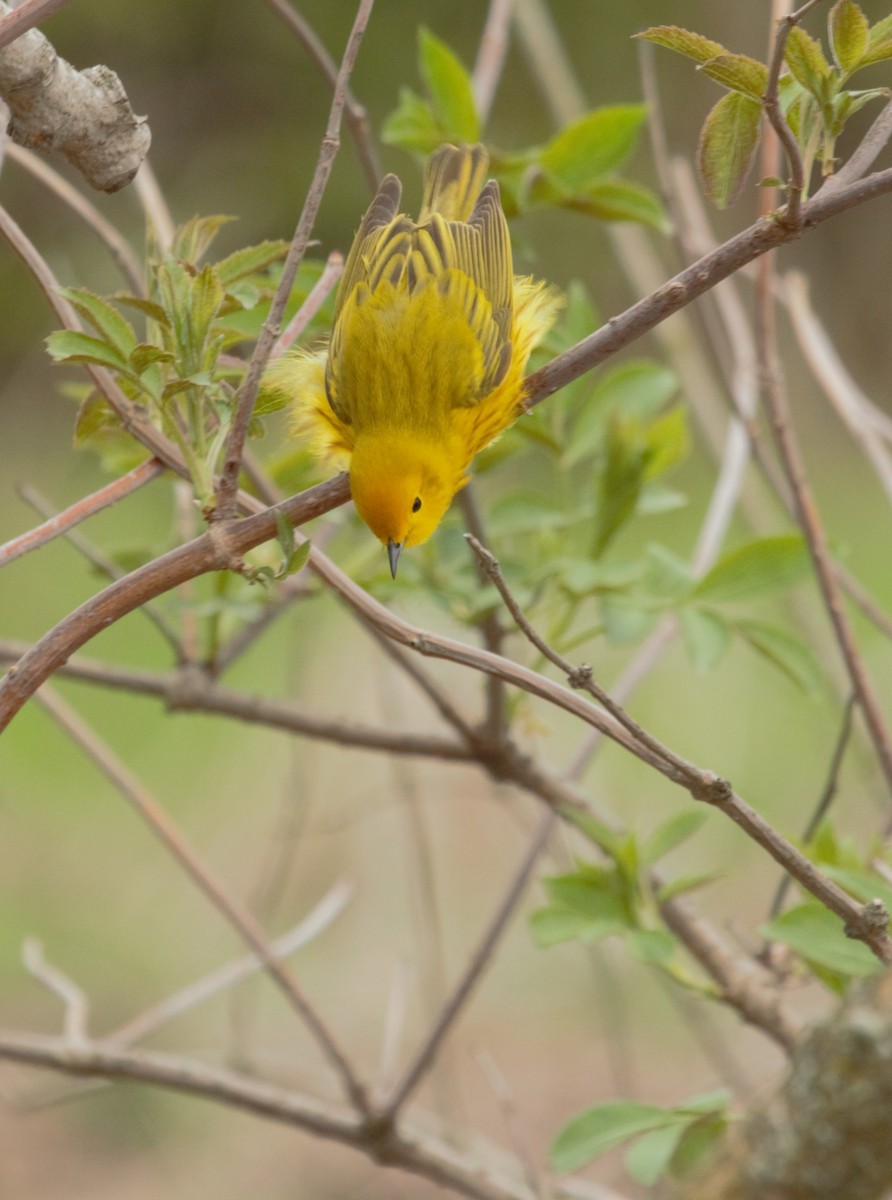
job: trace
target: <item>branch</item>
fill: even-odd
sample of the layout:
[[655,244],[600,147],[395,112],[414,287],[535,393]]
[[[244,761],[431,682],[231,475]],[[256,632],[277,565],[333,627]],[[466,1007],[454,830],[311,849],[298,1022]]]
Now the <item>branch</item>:
[[[77,658],[58,667],[56,675],[135,694],[156,697],[166,704],[168,711],[175,713],[211,713],[305,737],[331,742],[345,747],[458,762],[474,761],[474,750],[456,741],[431,735],[419,735],[349,722],[325,719],[287,702],[225,688],[217,683],[195,664],[190,664],[166,674],[102,663],[89,659]],[[30,650],[28,643],[4,639],[0,641],[0,663],[14,663]]]
[[108,249],[130,287],[136,295],[143,296],[145,292],[145,281],[142,266],[129,243],[116,227],[98,210],[94,204],[57,171],[36,154],[10,141],[4,150],[8,158],[17,163],[58,197],[95,233]]
[[801,204],[805,184],[804,169],[798,143],[781,109],[779,97],[779,80],[784,61],[785,47],[791,31],[821,0],[809,0],[802,7],[780,20],[769,64],[768,81],[763,103],[767,117],[783,148],[790,171],[790,179],[788,185],[789,198],[785,209],[777,218],[794,234],[799,231],[802,219]]
[[127,768],[60,697],[47,687],[39,695],[40,703],[124,796],[197,887],[236,931],[257,957],[292,1007],[303,1020],[329,1064],[340,1077],[346,1092],[358,1112],[365,1113],[368,1109],[365,1093],[333,1037],[304,995],[292,973],[275,953],[252,915],[235,901],[215,878],[147,790],[132,776]]
[[199,537],[149,563],[107,587],[82,605],[47,633],[0,682],[0,731],[4,728],[30,696],[77,649],[103,629],[152,599],[188,580],[210,571],[241,568],[240,555],[276,534],[276,513],[281,512],[296,526],[344,502],[349,493],[347,478],[342,475],[245,520],[217,524]]
[[358,1119],[356,1115],[239,1073],[225,1070],[198,1061],[155,1052],[127,1051],[107,1042],[92,1042],[80,1047],[63,1038],[0,1030],[0,1059],[47,1068],[78,1077],[96,1077],[146,1083],[194,1097],[207,1099],[311,1133],[315,1136],[352,1147],[379,1163],[423,1178],[475,1200],[535,1200],[529,1190],[512,1175],[481,1166],[473,1159],[434,1139],[411,1130],[383,1133],[372,1124]]
[[213,519],[219,521],[231,519],[236,514],[238,481],[245,441],[261,379],[277,336],[281,320],[296,274],[310,241],[316,217],[340,144],[339,135],[347,87],[375,0],[360,0],[335,86],[332,104],[316,167],[269,312],[254,348],[244,380],[239,390],[238,404],[227,439],[220,477],[216,487],[217,503]]
[[487,967],[500,940],[523,895],[530,877],[555,825],[556,814],[549,810],[542,819],[499,905],[457,986],[446,1002],[408,1068],[381,1113],[381,1119],[386,1123],[392,1123],[403,1105],[432,1066],[446,1036],[458,1018],[474,987]]
[[161,474],[165,468],[156,458],[151,458],[88,496],[82,498],[36,527],[14,538],[0,546],[0,567],[61,536],[89,517],[128,496]]
[[514,0],[490,0],[486,21],[479,45],[471,80],[476,110],[482,126],[487,122],[503,67],[508,47],[508,35]]
[[564,386],[648,332],[654,327],[751,261],[815,228],[821,223],[869,200],[892,192],[892,171],[891,167],[828,193],[824,190],[802,206],[800,226],[794,231],[775,219],[763,218],[677,274],[674,278],[528,377],[525,391],[527,407],[533,407]]
[[[337,65],[305,18],[284,0],[265,0],[266,5],[287,27],[297,38],[332,89],[336,87],[338,71]],[[376,149],[369,130],[368,116],[365,107],[357,101],[348,88],[345,93],[346,99],[345,117],[356,147],[371,193],[375,193],[382,176]]]
[[62,0],[32,0],[13,12],[6,3],[0,3],[0,93],[12,112],[9,131],[13,140],[26,147],[57,150],[77,169],[94,189],[113,193],[131,182],[148,150],[151,137],[146,118],[134,115],[119,78],[109,67],[95,66],[79,72],[58,55],[48,40],[31,26],[54,8],[62,8]]

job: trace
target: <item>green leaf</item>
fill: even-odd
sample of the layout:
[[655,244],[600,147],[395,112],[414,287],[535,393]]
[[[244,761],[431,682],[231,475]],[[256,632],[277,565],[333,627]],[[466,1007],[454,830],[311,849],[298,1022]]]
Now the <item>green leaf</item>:
[[738,54],[722,53],[703,63],[701,69],[708,76],[723,86],[748,97],[760,104],[768,86],[768,71],[765,65],[750,57]]
[[882,969],[882,965],[866,945],[846,936],[840,919],[820,904],[806,903],[784,913],[761,929],[763,936],[790,946],[806,960],[844,977],[860,977],[872,974]]
[[718,209],[725,209],[738,198],[751,168],[759,140],[762,108],[760,103],[738,92],[730,92],[715,105],[708,115],[701,131],[697,153],[697,168],[706,193]]
[[785,48],[785,61],[795,79],[822,104],[827,97],[827,82],[833,70],[825,58],[820,44],[798,25],[791,27]]
[[430,96],[433,111],[444,132],[456,140],[471,143],[476,142],[480,135],[480,125],[476,110],[470,76],[463,65],[451,49],[428,30],[422,27],[419,31],[419,67]]
[[428,155],[443,142],[443,133],[429,103],[407,87],[400,87],[398,108],[387,117],[382,127],[381,136],[385,143]]
[[848,867],[826,864],[822,864],[824,872],[833,880],[863,903],[868,903],[874,899],[879,899],[892,914],[892,888],[873,872],[866,870],[856,870]]
[[580,410],[571,428],[567,449],[562,460],[564,466],[569,467],[583,460],[597,447],[605,441],[608,420],[615,412],[644,421],[652,416],[671,399],[678,389],[678,381],[673,372],[649,360],[634,360],[613,368],[599,378],[587,402]]
[[727,1133],[728,1117],[724,1112],[715,1112],[706,1115],[688,1125],[684,1130],[676,1150],[672,1157],[669,1169],[672,1177],[676,1179],[685,1178],[696,1170]]
[[750,542],[723,555],[695,587],[691,598],[712,603],[745,602],[786,591],[809,576],[810,562],[805,542],[799,534],[773,536]]
[[306,540],[296,547],[287,560],[285,564],[284,574],[289,576],[297,573],[304,567],[309,559],[311,548],[310,540]]
[[128,321],[104,299],[85,289],[60,288],[56,291],[71,304],[123,358],[127,358],[138,342],[136,333]]
[[671,881],[659,888],[655,895],[655,899],[660,905],[676,897],[681,896],[710,885],[722,876],[722,872],[714,871],[709,871],[680,877]]
[[831,9],[828,20],[831,47],[834,58],[842,73],[847,76],[858,66],[867,50],[869,42],[869,24],[866,16],[858,4],[851,0],[840,0]]
[[667,1111],[655,1106],[628,1101],[615,1101],[591,1108],[576,1117],[565,1126],[551,1147],[550,1158],[553,1168],[560,1173],[572,1171],[635,1136],[667,1125]]
[[[190,317],[192,344],[197,355],[207,349],[213,325],[225,297],[225,290],[214,267],[208,264],[194,279],[190,307]],[[212,361],[207,361],[206,356],[202,354],[200,359],[203,369],[207,370],[214,365]]]
[[173,360],[173,355],[168,351],[151,343],[140,343],[133,348],[129,358],[130,365],[139,376],[152,365],[161,362],[169,362]]
[[116,293],[114,298],[121,304],[135,308],[163,328],[170,328],[170,320],[163,307],[154,301],[125,293]]
[[79,332],[68,330],[54,331],[45,339],[50,356],[57,362],[86,362],[120,371],[126,371],[127,363],[124,357],[106,341]]
[[647,458],[645,476],[646,480],[652,480],[665,473],[686,457],[690,447],[687,420],[687,409],[680,405],[665,414],[649,425],[646,432]]
[[573,824],[594,844],[611,858],[615,858],[619,855],[620,847],[618,835],[607,825],[592,814],[568,808],[563,811],[563,815]]
[[235,219],[226,215],[193,216],[177,230],[170,252],[170,257],[194,264],[198,262],[213,242],[222,227]]
[[824,683],[824,676],[819,662],[812,650],[797,638],[776,626],[760,622],[746,620],[735,622],[735,629],[749,645],[782,671],[794,684],[807,694],[817,694]]
[[661,603],[674,602],[688,594],[695,581],[686,561],[662,544],[652,544],[647,547],[647,564],[644,584],[647,592]]
[[652,865],[664,857],[679,845],[690,838],[701,828],[708,818],[708,811],[701,808],[691,808],[663,823],[648,836],[641,849],[641,856],[644,863]]
[[629,923],[628,911],[622,899],[615,891],[618,881],[615,869],[589,866],[585,871],[545,879],[545,886],[556,905],[576,912],[593,922],[607,922],[612,925],[625,926]]
[[290,243],[283,240],[268,240],[259,244],[237,250],[215,264],[217,275],[221,282],[228,287],[236,281],[264,270],[272,264],[284,258],[288,251]]
[[686,1131],[686,1126],[680,1123],[666,1125],[640,1137],[624,1156],[624,1163],[631,1177],[644,1186],[652,1187],[668,1172],[670,1163],[680,1142]]
[[631,154],[636,144],[638,133],[646,116],[646,105],[609,105],[588,113],[562,130],[539,152],[538,159],[540,166],[566,188],[573,190],[579,189],[620,166]]
[[706,674],[712,671],[727,653],[731,643],[731,628],[720,614],[712,610],[698,607],[682,607],[678,613],[685,649],[694,668],[699,674]]
[[628,424],[616,418],[608,424],[606,444],[606,461],[597,481],[597,508],[595,520],[595,532],[592,554],[598,558],[634,512],[644,481],[649,451]]
[[593,942],[610,933],[616,931],[622,926],[617,922],[604,925],[599,935],[599,925],[580,913],[570,909],[554,907],[548,907],[536,911],[529,917],[529,927],[531,936],[535,945],[542,949],[570,941]]
[[669,964],[675,955],[678,947],[677,939],[670,933],[664,930],[645,930],[639,929],[630,931],[625,938],[628,950],[638,960],[649,965],[662,966]]
[[669,226],[664,208],[652,191],[642,185],[618,178],[597,180],[571,195],[557,198],[554,202],[562,207],[585,214],[604,221],[626,221],[635,222],[665,232]]
[[892,16],[886,16],[870,28],[868,48],[860,62],[860,67],[865,67],[892,57]]
[[673,25],[663,25],[650,28],[633,36],[678,52],[702,64],[728,52],[722,45],[698,34]]

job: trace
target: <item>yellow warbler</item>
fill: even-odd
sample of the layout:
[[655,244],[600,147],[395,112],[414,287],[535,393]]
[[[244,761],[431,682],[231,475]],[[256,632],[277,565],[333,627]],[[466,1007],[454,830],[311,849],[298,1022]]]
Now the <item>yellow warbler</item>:
[[393,174],[385,177],[358,230],[339,287],[330,344],[319,351],[290,354],[271,366],[267,384],[293,400],[296,432],[308,436],[317,455],[349,469],[352,497],[360,516],[386,547],[394,577],[401,548],[425,541],[437,527],[456,492],[466,484],[472,458],[522,414],[524,371],[530,352],[552,324],[559,301],[558,294],[541,282],[513,276],[510,240],[496,181],[484,182],[489,160],[484,146],[441,146],[426,165],[422,206],[417,222],[399,212],[401,184]]

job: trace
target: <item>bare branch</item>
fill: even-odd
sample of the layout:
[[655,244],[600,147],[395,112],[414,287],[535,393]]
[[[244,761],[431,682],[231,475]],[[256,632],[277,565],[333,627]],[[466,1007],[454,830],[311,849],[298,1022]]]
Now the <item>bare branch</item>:
[[540,822],[525,854],[458,984],[444,1006],[392,1095],[382,1110],[381,1117],[385,1124],[393,1122],[402,1106],[430,1069],[441,1048],[444,1039],[458,1018],[470,994],[489,964],[496,948],[523,895],[530,877],[556,822],[556,814],[548,811]]
[[98,191],[115,192],[131,182],[148,150],[151,135],[145,118],[134,115],[118,76],[106,66],[95,66],[79,72],[58,55],[47,39],[32,26],[55,8],[62,7],[62,0],[31,0],[13,11],[7,3],[0,4],[0,92],[12,111],[10,131],[13,140],[26,147],[58,150]]
[[[302,14],[284,0],[264,0],[268,7],[298,39],[310,58],[333,90],[336,86],[338,73],[337,65]],[[345,117],[356,147],[371,193],[375,194],[382,175],[375,145],[370,133],[366,109],[356,99],[351,91],[347,88]]]
[[33,529],[17,536],[0,547],[0,567],[64,534],[89,517],[128,496],[164,472],[163,464],[154,458],[150,458],[138,466],[88,496],[82,498]]
[[223,521],[231,519],[236,513],[238,480],[245,440],[261,378],[279,331],[280,322],[298,269],[308,246],[317,214],[340,144],[339,135],[348,82],[357,58],[374,0],[359,0],[359,5],[335,85],[332,104],[316,167],[269,312],[254,348],[244,380],[240,388],[237,408],[227,439],[220,476],[216,489],[217,499],[214,520]]
[[472,75],[472,85],[476,109],[482,126],[487,122],[502,71],[508,47],[508,36],[514,0],[490,0],[486,21],[478,48],[477,58]]
[[45,960],[42,943],[37,938],[27,938],[24,944],[22,957],[24,964],[29,973],[62,1000],[65,1007],[64,1036],[72,1044],[84,1044],[87,1040],[87,1027],[88,1005],[85,993],[69,978]]
[[274,359],[286,351],[302,334],[339,280],[343,270],[344,258],[340,252],[332,251],[329,255],[323,272],[299,309],[276,341],[270,355],[270,359]]
[[[486,681],[487,701],[485,732],[489,738],[496,741],[504,737],[506,732],[506,698],[504,684],[496,676],[489,676]],[[468,531],[478,543],[485,540],[483,525],[473,490],[473,483],[469,483],[458,495]],[[494,611],[485,613],[478,622],[483,643],[487,650],[497,654],[501,652],[504,636],[498,617]],[[485,583],[486,575],[478,558],[475,564],[481,582]]]
[[45,687],[39,694],[39,701],[55,720],[121,792],[198,888],[238,933],[254,953],[309,1029],[326,1059],[340,1077],[347,1094],[358,1111],[367,1112],[365,1093],[333,1037],[305,996],[290,971],[272,949],[262,930],[251,915],[239,905],[216,879],[149,793],[82,719],[51,688]]
[[[122,579],[126,572],[74,527],[60,528],[59,533],[93,565],[105,577],[114,580]],[[140,607],[139,611],[153,624],[171,648],[177,661],[184,659],[184,650],[176,630],[154,604],[148,603]],[[36,489],[28,485],[21,485],[18,490],[20,497],[40,514],[48,518],[47,525],[51,524],[56,518],[52,516],[53,508]]]
[[827,194],[823,191],[802,205],[800,226],[795,230],[770,218],[761,219],[677,274],[674,278],[531,375],[526,382],[527,406],[532,407],[644,334],[746,264],[851,208],[892,191],[892,171],[891,167]]
[[34,153],[10,141],[5,150],[10,160],[18,163],[35,178],[40,181],[86,223],[105,245],[118,265],[129,286],[136,295],[143,295],[145,291],[145,281],[142,267],[130,245],[116,227],[89,200],[58,172]]

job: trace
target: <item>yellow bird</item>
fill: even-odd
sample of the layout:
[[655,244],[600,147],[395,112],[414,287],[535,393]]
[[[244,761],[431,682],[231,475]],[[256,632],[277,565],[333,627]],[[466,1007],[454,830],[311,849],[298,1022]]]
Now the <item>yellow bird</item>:
[[530,352],[551,326],[560,301],[558,293],[541,282],[513,276],[511,245],[496,180],[484,183],[489,161],[484,146],[443,146],[430,157],[425,170],[422,207],[417,222],[399,212],[402,185],[394,175],[386,175],[358,230],[339,287],[330,342],[319,351],[289,353],[270,367],[266,384],[293,401],[296,433],[308,437],[317,456],[349,470],[353,501],[362,519],[386,547],[393,576],[402,548],[423,542],[434,532],[456,493],[466,484],[471,460],[524,412],[524,372]]

